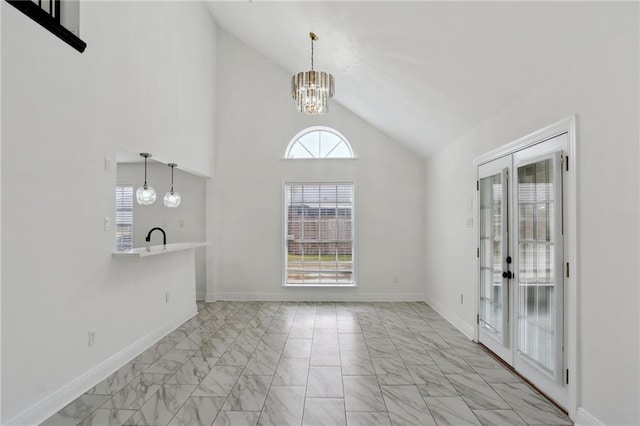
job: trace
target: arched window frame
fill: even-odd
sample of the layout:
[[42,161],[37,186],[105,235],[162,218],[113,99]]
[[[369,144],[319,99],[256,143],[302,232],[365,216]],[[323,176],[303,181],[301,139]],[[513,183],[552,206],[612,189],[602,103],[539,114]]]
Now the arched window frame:
[[[344,135],[335,129],[325,126],[312,126],[304,129],[296,134],[291,140],[287,146],[284,156],[284,159],[291,160],[332,160],[355,159],[356,157],[351,145]],[[316,132],[326,132],[331,133],[338,137],[347,148],[349,152],[350,157],[308,157],[302,158],[290,157],[291,150],[300,140],[303,136]]]

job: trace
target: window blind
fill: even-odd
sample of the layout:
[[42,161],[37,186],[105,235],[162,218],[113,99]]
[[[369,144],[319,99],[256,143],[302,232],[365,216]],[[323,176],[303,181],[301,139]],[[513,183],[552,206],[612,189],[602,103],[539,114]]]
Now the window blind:
[[121,251],[133,249],[133,198],[134,188],[130,185],[119,185],[116,186],[116,250]]
[[314,284],[348,285],[354,283],[354,229],[353,202],[354,188],[353,183],[285,183],[285,210],[286,219],[285,252],[285,284],[297,285]]

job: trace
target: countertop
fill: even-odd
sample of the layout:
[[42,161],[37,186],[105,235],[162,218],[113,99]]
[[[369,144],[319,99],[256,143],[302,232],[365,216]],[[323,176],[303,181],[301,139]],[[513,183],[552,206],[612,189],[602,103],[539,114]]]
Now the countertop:
[[113,257],[143,257],[156,255],[160,255],[172,252],[197,248],[210,244],[206,242],[181,242],[179,243],[171,243],[164,245],[157,245],[146,247],[139,247],[124,251],[117,251],[113,253]]

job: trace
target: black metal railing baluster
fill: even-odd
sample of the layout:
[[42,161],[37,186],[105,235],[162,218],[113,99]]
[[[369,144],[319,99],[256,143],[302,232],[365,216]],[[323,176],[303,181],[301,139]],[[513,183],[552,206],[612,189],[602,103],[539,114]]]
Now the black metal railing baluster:
[[62,0],[5,0],[10,4],[16,8],[72,47],[80,52],[84,51],[86,47],[86,43],[68,29],[63,26],[61,22],[61,9],[65,6],[61,6]]
[[61,4],[61,0],[53,0],[54,1],[54,5],[55,11],[54,18],[58,24],[59,23],[60,23],[61,18],[60,15]]

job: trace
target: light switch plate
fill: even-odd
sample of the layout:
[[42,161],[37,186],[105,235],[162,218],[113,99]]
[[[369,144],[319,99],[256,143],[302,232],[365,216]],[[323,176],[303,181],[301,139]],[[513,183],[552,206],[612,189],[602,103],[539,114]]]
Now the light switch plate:
[[104,220],[104,231],[106,232],[111,230],[111,221],[110,217],[105,217]]

